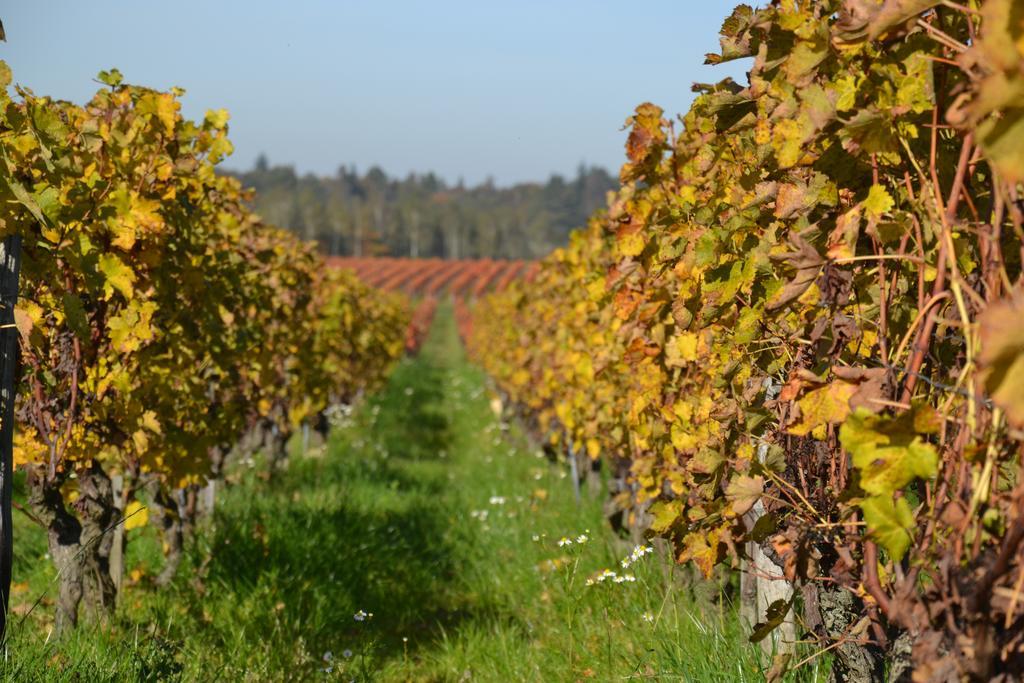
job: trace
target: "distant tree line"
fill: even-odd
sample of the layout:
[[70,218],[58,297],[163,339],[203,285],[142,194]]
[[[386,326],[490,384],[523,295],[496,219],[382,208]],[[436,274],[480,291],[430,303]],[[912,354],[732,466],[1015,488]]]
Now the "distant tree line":
[[235,174],[247,186],[256,189],[255,208],[268,222],[289,228],[305,239],[319,241],[325,252],[334,255],[370,256],[377,255],[454,258],[539,258],[565,243],[570,231],[585,224],[590,213],[604,205],[606,193],[616,187],[616,179],[602,168],[580,166],[573,180],[554,174],[544,183],[523,183],[500,189],[490,180],[474,187],[466,187],[461,180],[452,186],[432,173],[393,178],[376,166],[361,174],[356,169],[342,166],[334,176],[298,175],[292,166],[272,165],[261,155],[252,170]]

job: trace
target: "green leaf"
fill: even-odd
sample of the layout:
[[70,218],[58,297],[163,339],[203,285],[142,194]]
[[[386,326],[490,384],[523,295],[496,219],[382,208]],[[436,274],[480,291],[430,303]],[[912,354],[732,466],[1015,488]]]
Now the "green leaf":
[[40,206],[33,197],[23,185],[8,174],[5,173],[0,175],[7,184],[17,201],[25,207],[39,223],[45,226],[48,222]]
[[83,341],[88,341],[90,337],[88,318],[82,301],[77,295],[70,293],[65,293],[62,298],[62,305],[67,325],[78,338]]
[[119,70],[115,68],[109,71],[103,70],[98,73],[97,80],[111,87],[116,87],[121,84],[123,80],[123,76]]
[[851,453],[853,465],[859,471],[861,488],[870,494],[890,497],[916,478],[931,478],[937,474],[938,456],[933,446],[922,439],[920,434],[936,432],[936,417],[934,411],[926,406],[918,405],[895,418],[871,414],[866,408],[859,407],[840,428],[840,443]]
[[756,543],[761,543],[777,530],[778,526],[778,521],[775,514],[768,513],[758,517],[753,527],[748,534],[749,538]]
[[31,117],[33,125],[40,134],[50,142],[60,142],[67,138],[69,131],[67,127],[62,120],[57,109],[47,104],[37,104],[31,107]]
[[863,513],[869,536],[880,546],[886,550],[894,561],[899,562],[905,554],[913,538],[913,530],[915,526],[915,520],[912,509],[906,499],[902,497],[894,500],[891,496],[873,496],[863,500],[859,505]]
[[33,198],[43,214],[54,224],[58,223],[58,219],[61,205],[59,199],[60,194],[56,187],[50,186],[46,186],[41,189],[33,193]]
[[749,638],[750,642],[759,642],[769,635],[775,628],[782,624],[791,606],[791,602],[779,599],[772,603],[766,608],[765,621],[759,623],[754,626],[752,634]]

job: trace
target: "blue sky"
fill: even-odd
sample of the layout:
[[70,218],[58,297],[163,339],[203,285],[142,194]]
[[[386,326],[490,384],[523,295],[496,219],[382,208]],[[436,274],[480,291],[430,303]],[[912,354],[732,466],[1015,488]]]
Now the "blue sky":
[[742,75],[741,66],[703,67],[703,53],[717,50],[717,31],[735,0],[654,0],[616,3],[599,0],[513,0],[351,1],[305,0],[279,1],[21,0],[0,10],[9,41],[0,48],[17,81],[39,93],[82,103],[98,86],[92,80],[99,70],[117,66],[130,82],[161,88],[185,87],[184,114],[198,119],[207,108],[228,108],[235,151],[227,166],[247,169],[262,151],[275,163],[289,163],[299,170],[331,175],[343,163],[364,170],[375,163],[393,175],[432,170],[449,180],[476,183],[491,175],[499,184],[543,179],[553,172],[572,174],[580,161],[617,170],[623,156],[623,122],[636,104],[651,100],[673,114],[684,112],[691,100],[690,83]]

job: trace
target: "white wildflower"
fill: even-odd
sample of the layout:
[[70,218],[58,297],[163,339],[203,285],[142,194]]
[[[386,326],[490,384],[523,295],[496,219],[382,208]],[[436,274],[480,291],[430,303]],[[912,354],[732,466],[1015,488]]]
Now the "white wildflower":
[[564,547],[570,545],[574,542],[570,539],[566,537],[562,537],[557,543],[559,547]]
[[365,621],[373,618],[373,613],[367,612],[361,609],[352,616],[356,621],[361,622]]
[[655,619],[654,615],[650,611],[642,613],[641,617],[645,622],[649,623],[653,623]]
[[627,568],[647,554],[653,553],[653,546],[646,546],[636,545],[630,555],[621,561],[622,568]]

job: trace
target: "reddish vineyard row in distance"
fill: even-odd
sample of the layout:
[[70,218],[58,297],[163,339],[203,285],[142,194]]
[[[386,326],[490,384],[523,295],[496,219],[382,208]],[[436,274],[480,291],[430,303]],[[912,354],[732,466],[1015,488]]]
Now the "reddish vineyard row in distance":
[[385,290],[397,290],[419,299],[406,334],[406,350],[410,355],[418,352],[431,325],[439,296],[446,293],[452,296],[454,303],[454,312],[460,336],[465,341],[470,332],[471,320],[469,305],[470,300],[486,292],[503,290],[516,280],[532,281],[539,268],[535,261],[482,259],[476,260],[458,260],[373,257],[327,257],[328,266],[353,270],[363,283]]
[[485,292],[503,290],[512,282],[518,279],[532,280],[537,271],[537,262],[518,260],[469,259],[458,260],[375,257],[328,257],[328,264],[333,267],[352,269],[365,284],[389,291],[397,290],[412,296],[436,296],[446,292],[455,297],[475,297]]

